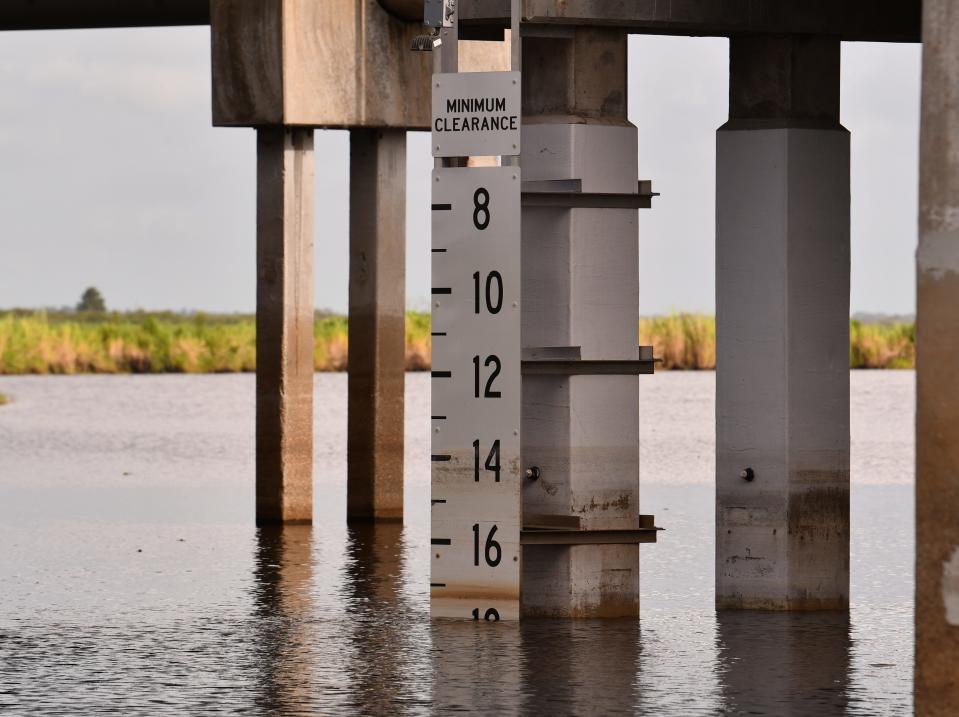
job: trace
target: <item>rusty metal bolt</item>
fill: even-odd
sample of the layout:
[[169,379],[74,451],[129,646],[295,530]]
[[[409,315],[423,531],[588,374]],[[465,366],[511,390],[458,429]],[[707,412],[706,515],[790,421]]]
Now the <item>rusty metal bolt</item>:
[[541,475],[540,467],[533,466],[526,469],[525,474],[526,478],[534,481],[539,479]]
[[754,480],[755,476],[753,469],[750,466],[741,470],[740,477],[748,482],[752,482]]

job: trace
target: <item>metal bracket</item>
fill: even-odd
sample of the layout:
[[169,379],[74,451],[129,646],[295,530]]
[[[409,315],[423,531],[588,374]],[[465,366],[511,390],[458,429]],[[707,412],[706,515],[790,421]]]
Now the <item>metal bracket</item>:
[[421,34],[414,37],[411,48],[414,51],[429,51],[438,50],[442,43],[439,29],[453,27],[457,0],[424,0],[424,14],[423,23],[425,27],[430,28],[430,32],[426,34]]
[[453,23],[453,18],[456,8],[456,0],[424,0],[424,17],[423,24],[428,27],[438,29],[442,27],[452,27]]
[[639,180],[636,193],[591,193],[582,191],[582,179],[564,180],[523,181],[522,186],[522,206],[527,207],[604,208],[651,208],[652,198],[661,194],[652,191],[652,180]]
[[657,535],[663,528],[655,526],[654,515],[640,515],[637,528],[603,529],[584,529],[580,527],[581,522],[578,516],[531,515],[525,517],[520,537],[520,545],[535,545],[636,544],[657,542]]
[[523,376],[534,375],[630,375],[653,374],[656,363],[662,361],[653,357],[652,346],[638,346],[638,358],[633,360],[625,359],[606,360],[581,358],[581,347],[575,347],[543,347],[523,349],[521,359],[521,371]]

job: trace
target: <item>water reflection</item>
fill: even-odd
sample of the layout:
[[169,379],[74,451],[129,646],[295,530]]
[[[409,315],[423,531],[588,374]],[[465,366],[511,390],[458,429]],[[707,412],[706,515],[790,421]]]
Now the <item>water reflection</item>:
[[471,713],[481,709],[483,714],[498,715],[518,715],[521,702],[522,664],[520,626],[514,622],[479,623],[443,620],[431,623],[433,714]]
[[615,620],[535,620],[525,621],[521,627],[524,675],[523,714],[530,715],[634,714],[637,703],[636,684],[640,642],[639,622],[634,619]]
[[309,700],[312,653],[311,616],[313,609],[311,590],[313,577],[312,530],[310,526],[272,526],[258,528],[255,567],[255,631],[256,703],[263,709],[284,714],[297,714]]
[[347,549],[348,559],[345,573],[344,590],[352,648],[347,667],[350,677],[354,708],[362,714],[406,714],[421,711],[428,705],[428,700],[414,684],[423,669],[421,655],[428,646],[428,633],[424,626],[424,615],[417,615],[406,597],[403,527],[400,523],[353,524],[348,529]]
[[435,714],[480,711],[485,714],[514,715],[534,715],[633,714],[637,703],[635,682],[639,650],[639,624],[634,620],[581,621],[547,620],[526,620],[521,623],[501,623],[437,621],[432,624],[433,660],[433,702]]
[[267,712],[286,715],[359,714],[426,714],[430,702],[422,687],[429,682],[429,668],[425,656],[429,649],[428,616],[411,605],[405,567],[403,531],[401,524],[353,525],[344,533],[312,530],[308,525],[265,528],[258,530],[255,569],[255,648],[253,656],[257,678],[256,704]]
[[[418,572],[407,568],[408,553],[420,548],[406,545],[401,524],[363,524],[339,534],[315,534],[308,525],[258,530],[255,566],[255,640],[252,654],[256,706],[276,714],[448,714],[464,712],[504,715],[636,714],[658,705],[672,705],[676,713],[713,714],[842,715],[850,703],[850,622],[847,614],[726,611],[715,614],[715,639],[711,630],[689,634],[689,627],[703,622],[676,620],[642,634],[637,620],[527,620],[519,623],[429,621]],[[662,651],[705,651],[697,675],[662,674]],[[667,693],[672,684],[684,697]],[[690,679],[701,686],[690,692]]]
[[823,715],[845,715],[848,703],[851,643],[848,613],[787,613],[748,611],[719,611],[717,615],[721,691],[725,712],[730,714]]

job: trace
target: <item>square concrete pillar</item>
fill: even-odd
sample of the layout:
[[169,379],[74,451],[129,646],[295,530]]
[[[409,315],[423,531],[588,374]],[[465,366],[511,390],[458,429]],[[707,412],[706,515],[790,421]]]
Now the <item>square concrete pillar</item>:
[[[636,209],[524,207],[522,217],[522,343],[525,350],[543,347],[579,347],[583,359],[636,359],[638,348],[638,245]],[[586,529],[637,528],[639,511],[638,377],[625,375],[605,376],[527,376],[523,378],[522,452],[524,464],[541,468],[541,479],[525,483],[522,496],[524,514],[575,516]],[[523,181],[567,183],[578,180],[583,192],[637,193],[637,132],[626,118],[626,35],[618,30],[576,30],[569,39],[524,38],[523,48]],[[528,616],[571,617],[636,617],[639,609],[639,549],[637,545],[524,546],[522,562],[522,614]]]
[[258,523],[309,523],[312,519],[312,488],[313,432],[312,428],[314,299],[313,282],[314,170],[313,129],[259,128],[257,132],[257,322],[256,431],[256,518]]
[[850,280],[849,189],[849,133],[838,124],[839,42],[831,39],[757,38],[731,40],[730,121],[717,133],[717,204],[716,269],[717,338],[716,421],[716,607],[784,610],[847,609],[849,598],[849,284]]
[[349,331],[348,438],[348,520],[403,520],[405,321],[405,222],[406,130],[395,129],[357,129],[351,130]]
[[959,75],[959,6],[945,0],[924,0],[923,14],[922,104],[920,150],[919,241],[917,256],[917,316],[916,339],[917,365],[916,448],[916,586],[915,713],[924,717],[954,715],[959,703],[959,473],[959,265]]

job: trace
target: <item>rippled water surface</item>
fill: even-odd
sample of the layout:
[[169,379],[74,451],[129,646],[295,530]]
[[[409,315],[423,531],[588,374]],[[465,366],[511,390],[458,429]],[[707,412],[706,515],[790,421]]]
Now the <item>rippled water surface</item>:
[[0,409],[0,712],[7,714],[414,714],[897,715],[911,711],[913,536],[913,373],[903,372],[852,373],[852,610],[846,614],[771,614],[713,611],[713,374],[671,373],[641,378],[643,510],[668,529],[657,544],[642,547],[642,620],[508,623],[430,623],[428,616],[429,386],[425,373],[408,376],[406,524],[346,529],[345,522],[345,375],[316,376],[315,525],[266,531],[253,526],[253,376],[0,377],[0,390],[15,400]]

